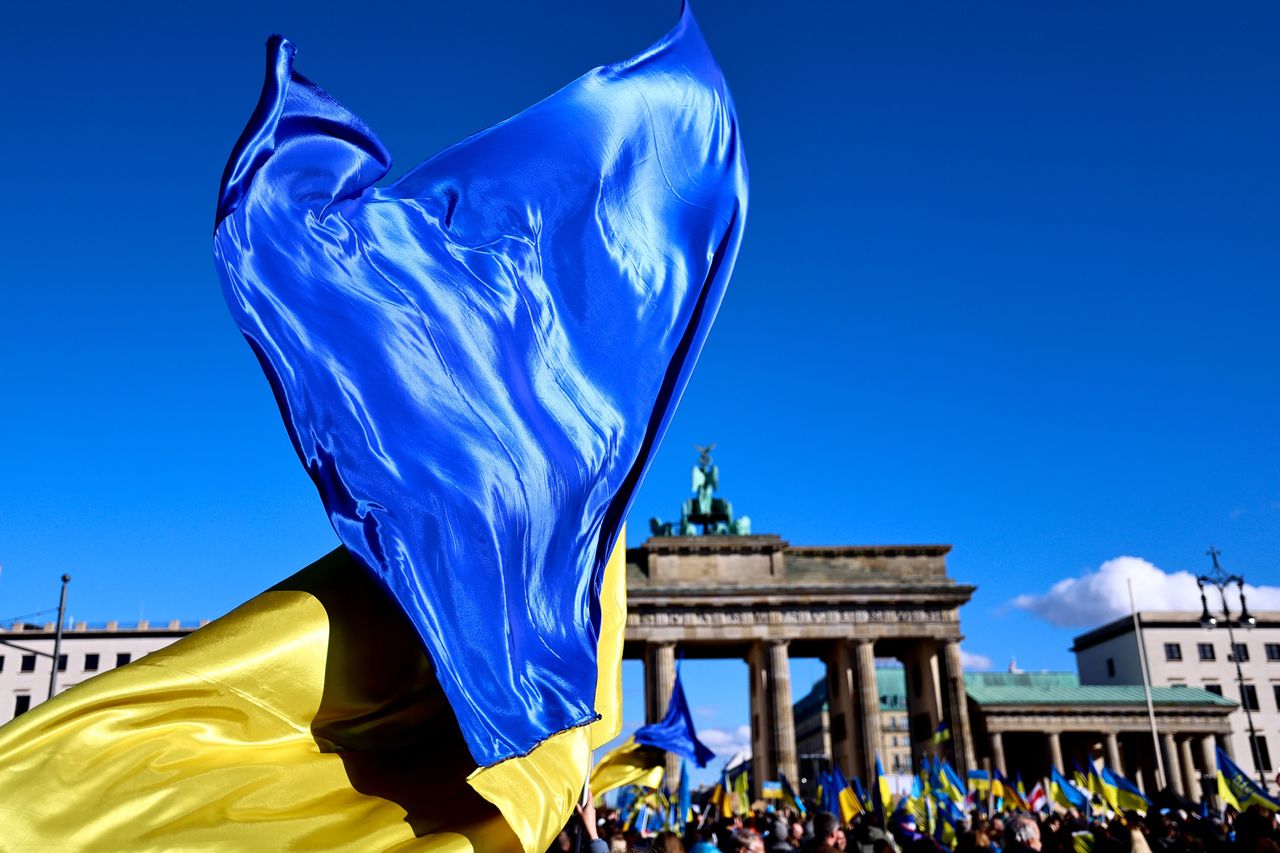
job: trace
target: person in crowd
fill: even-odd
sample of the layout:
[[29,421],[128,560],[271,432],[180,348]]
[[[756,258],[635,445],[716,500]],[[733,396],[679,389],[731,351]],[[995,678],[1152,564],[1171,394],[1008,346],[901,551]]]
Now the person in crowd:
[[820,811],[815,813],[813,820],[813,838],[808,849],[814,853],[837,853],[840,849],[838,838],[843,836],[840,827],[840,820],[836,815],[825,811]]
[[1006,826],[1006,844],[1005,849],[1011,853],[1027,853],[1027,851],[1038,851],[1042,850],[1040,827],[1036,818],[1028,814],[1021,814],[1012,818]]

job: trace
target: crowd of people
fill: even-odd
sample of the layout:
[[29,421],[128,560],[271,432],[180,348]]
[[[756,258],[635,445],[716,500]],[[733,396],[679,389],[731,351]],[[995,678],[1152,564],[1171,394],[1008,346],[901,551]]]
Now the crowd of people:
[[[641,833],[623,825],[619,812],[587,804],[553,846],[552,853],[931,853],[951,849],[921,830],[910,815],[898,814],[885,823],[877,814],[864,813],[843,827],[838,817],[826,811],[809,811],[802,815],[791,809],[771,810],[759,802],[749,815],[725,819],[708,818],[689,822],[686,832]],[[1254,805],[1240,814],[1229,808],[1225,815],[1164,809],[1088,818],[1073,810],[1049,814],[1020,812],[987,816],[975,811],[957,830],[953,849],[959,853],[982,851],[1069,853],[1166,853],[1181,851],[1280,853],[1280,830],[1274,813]]]

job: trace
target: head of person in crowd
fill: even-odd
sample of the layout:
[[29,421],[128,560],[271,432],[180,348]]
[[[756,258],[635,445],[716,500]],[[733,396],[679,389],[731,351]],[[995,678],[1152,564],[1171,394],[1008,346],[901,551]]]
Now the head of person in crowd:
[[815,814],[813,820],[813,849],[819,851],[828,851],[839,850],[837,837],[843,835],[840,831],[840,822],[838,817],[830,812],[820,811]]
[[1040,828],[1036,819],[1029,815],[1021,814],[1013,817],[1006,826],[1006,849],[1010,851],[1040,851],[1042,847]]

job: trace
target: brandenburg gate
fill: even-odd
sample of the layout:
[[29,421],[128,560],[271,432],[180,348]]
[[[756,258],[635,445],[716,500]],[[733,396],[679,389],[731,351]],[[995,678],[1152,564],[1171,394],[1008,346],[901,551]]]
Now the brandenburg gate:
[[[899,658],[906,672],[910,736],[913,756],[935,752],[934,735],[940,723],[947,722],[952,736],[940,745],[962,774],[975,766],[960,650],[959,607],[968,601],[975,588],[955,582],[946,575],[947,545],[886,545],[793,546],[776,535],[751,533],[749,519],[734,519],[729,502],[711,495],[718,485],[718,472],[706,450],[694,472],[694,498],[685,502],[679,523],[650,522],[655,535],[627,553],[627,615],[625,657],[644,660],[647,723],[661,719],[673,684],[676,658],[742,658],[748,663],[754,796],[759,796],[761,783],[784,774],[796,785],[798,777],[789,662],[791,657],[818,657],[826,662],[833,762],[847,772],[872,780],[880,735],[880,704],[875,673],[876,658]],[[678,766],[667,766],[668,778],[676,778]]]

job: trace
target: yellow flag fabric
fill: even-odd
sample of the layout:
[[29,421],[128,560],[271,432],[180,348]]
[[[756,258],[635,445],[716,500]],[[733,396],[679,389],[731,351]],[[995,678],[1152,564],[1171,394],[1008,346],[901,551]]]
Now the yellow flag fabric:
[[1240,804],[1221,770],[1217,771],[1217,791],[1219,796],[1222,800],[1224,806],[1230,806],[1238,812],[1241,811]]
[[590,777],[590,787],[593,795],[598,798],[605,793],[627,785],[637,785],[644,788],[655,789],[661,785],[665,771],[663,751],[641,745],[630,739],[601,758],[592,771]]
[[[30,851],[113,850],[137,851],[323,849],[361,851],[543,851],[568,819],[586,780],[593,738],[620,725],[615,671],[600,678],[601,722],[555,734],[528,755],[477,770],[415,631],[380,586],[341,548],[213,623],[133,663],[89,679],[0,728],[1,826],[5,849]],[[621,536],[605,579],[605,611],[615,606],[625,569]],[[621,659],[621,631],[601,637],[601,663]]]

